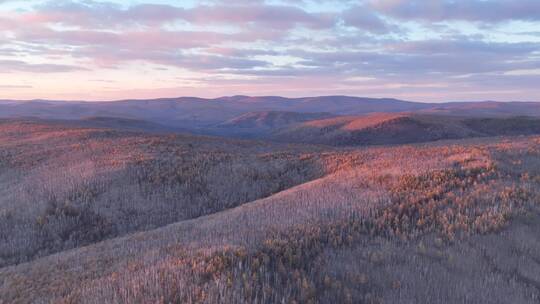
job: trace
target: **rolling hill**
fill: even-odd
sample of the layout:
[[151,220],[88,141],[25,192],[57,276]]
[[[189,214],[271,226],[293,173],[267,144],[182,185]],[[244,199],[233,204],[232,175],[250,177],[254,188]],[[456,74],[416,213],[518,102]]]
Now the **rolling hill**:
[[251,137],[260,138],[278,129],[286,128],[291,125],[297,124],[308,121],[332,117],[336,116],[329,113],[306,113],[296,112],[274,111],[265,111],[261,112],[254,112],[246,113],[217,125],[215,128],[205,130],[209,133],[220,135],[230,136]]
[[475,137],[540,134],[540,119],[529,117],[508,117],[486,118],[448,116],[404,113],[399,114],[376,114],[364,116],[344,116],[326,119],[310,121],[275,131],[272,135],[273,140],[281,141],[311,143],[343,146],[397,144],[435,141],[436,140],[455,139]]
[[248,128],[271,129],[281,128],[289,125],[307,121],[331,117],[336,116],[328,113],[308,113],[290,112],[268,111],[263,112],[253,112],[245,114],[220,124],[220,127],[229,128]]
[[510,116],[540,116],[540,102],[505,102],[485,101],[483,102],[450,102],[432,106],[431,108],[421,110],[424,112],[439,114],[443,115],[472,116],[503,116],[501,117]]
[[31,260],[38,257],[137,231],[158,227],[181,220],[200,216],[248,202],[320,176],[329,170],[322,157],[310,153],[318,149],[287,145],[178,134],[161,135],[111,129],[76,126],[71,122],[25,120],[0,120],[0,267]]
[[97,116],[127,118],[145,120],[169,126],[195,129],[213,126],[247,113],[253,112],[276,111],[299,112],[330,112],[334,114],[341,114],[348,113],[357,114],[386,111],[394,112],[429,108],[429,105],[390,99],[377,99],[337,96],[305,98],[260,97],[235,96],[212,99],[207,99],[186,97],[150,100],[128,100],[109,102],[72,102],[50,101],[29,101],[0,104],[0,117],[36,117],[48,119],[78,119]]
[[[214,165],[199,166],[201,159],[189,161],[195,154],[216,152],[219,164],[252,157],[248,163],[231,163],[230,171],[216,170],[221,179],[206,184],[208,191],[219,190],[219,194],[206,203],[212,212],[196,217],[179,217],[165,226],[153,209],[164,210],[157,198],[122,206],[124,192],[104,204],[98,193],[81,201],[77,195],[74,202],[49,214],[52,224],[42,231],[58,232],[58,239],[51,243],[49,234],[35,234],[31,243],[44,240],[46,244],[69,242],[74,236],[63,239],[61,227],[73,217],[88,213],[92,220],[77,230],[77,235],[87,236],[104,222],[98,218],[115,215],[109,210],[121,210],[114,219],[125,225],[139,218],[137,210],[142,210],[148,225],[125,234],[113,236],[58,252],[29,258],[27,262],[0,268],[0,300],[6,303],[176,303],[261,303],[336,303],[402,303],[495,302],[536,303],[540,296],[540,243],[538,175],[539,137],[505,138],[459,142],[343,150],[299,145],[295,146],[268,144],[246,141],[225,142],[212,138],[159,136],[89,129],[67,130],[45,124],[17,125],[10,122],[1,126],[4,167],[13,169],[31,162],[57,164],[64,156],[51,146],[67,149],[81,140],[94,156],[114,154],[115,162],[124,159],[129,163],[131,158],[152,160],[158,172],[166,171],[165,178],[137,174],[148,197],[164,198],[182,193],[181,188],[144,187],[156,177],[161,185],[171,172],[195,171],[197,175],[182,173],[173,184],[184,179],[196,186]],[[75,163],[64,163],[66,167],[46,176],[56,176],[48,194],[63,199],[63,189],[72,187],[68,193],[85,193],[88,183],[69,184],[59,178],[65,172],[75,173]],[[129,176],[120,175],[102,184],[107,198],[124,188]],[[243,188],[269,190],[230,206],[227,201]],[[316,174],[300,174],[298,181],[275,188],[265,188],[295,174],[312,163]],[[4,215],[2,231],[7,227],[5,219],[38,214],[28,213],[34,208],[18,208],[22,214]],[[235,172],[259,158],[258,164],[241,172]],[[170,171],[172,159],[181,163],[180,167]],[[0,239],[9,246],[15,243],[4,235]],[[28,207],[42,200],[25,200]],[[8,180],[2,175],[3,186],[9,188]],[[283,161],[289,169],[278,169]],[[91,209],[74,209],[80,204]],[[24,174],[22,180],[36,180]],[[179,204],[174,210],[190,206]],[[111,149],[102,154],[98,149]]]
[[332,115],[364,115],[372,113],[423,112],[430,114],[466,116],[517,116],[521,115],[536,116],[540,115],[540,103],[513,103],[491,102],[449,103],[420,103],[391,99],[384,99],[338,96],[329,96],[298,98],[288,98],[273,96],[252,97],[248,96],[233,96],[208,99],[190,97],[168,98],[149,100],[127,100],[104,102],[49,101],[45,100],[21,101],[5,101],[0,104],[0,118],[33,117],[48,119],[76,120],[88,117],[113,117],[148,121],[172,128],[180,128],[203,134],[207,128],[212,129],[216,126],[238,118],[247,113],[264,112],[328,113]]
[[478,303],[537,303],[540,298],[540,123],[534,103],[421,104],[390,99],[368,99],[339,96],[298,98],[233,96],[214,99],[187,98],[90,103],[37,100],[28,102],[0,101],[0,123],[0,304],[17,303]]

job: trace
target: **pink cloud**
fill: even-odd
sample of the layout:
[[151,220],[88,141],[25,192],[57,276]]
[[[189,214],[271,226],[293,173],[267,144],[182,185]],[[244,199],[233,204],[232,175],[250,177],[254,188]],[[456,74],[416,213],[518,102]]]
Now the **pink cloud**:
[[157,25],[175,21],[184,21],[198,25],[221,24],[244,26],[248,24],[255,26],[266,26],[270,25],[275,29],[288,29],[298,24],[314,28],[329,28],[335,25],[336,19],[333,14],[309,13],[302,9],[292,6],[271,5],[255,2],[247,2],[241,5],[235,4],[207,6],[198,6],[190,9],[186,9],[169,5],[153,4],[141,4],[125,9],[116,5],[104,3],[89,5],[65,1],[57,3],[50,3],[41,7],[38,11],[24,14],[20,17],[20,21],[35,23],[55,23],[95,28],[103,27],[128,26],[133,24],[146,25]]
[[268,26],[269,25],[282,29],[287,29],[299,24],[314,28],[327,28],[332,27],[335,23],[335,17],[331,14],[312,14],[298,8],[289,6],[260,5],[242,6],[205,6],[197,7],[189,11],[186,15],[186,20],[196,24],[209,23],[222,23],[243,25],[249,23],[259,24]]
[[[189,8],[149,3],[131,6],[125,6],[99,1],[50,0],[41,2],[31,10],[0,11],[0,54],[4,71],[16,72],[69,71],[79,77],[77,65],[92,71],[108,68],[105,72],[118,73],[130,63],[130,72],[138,65],[164,69],[176,72],[220,76],[238,80],[201,80],[202,92],[215,85],[232,89],[234,93],[279,92],[315,92],[319,90],[352,92],[354,85],[361,86],[366,94],[370,92],[365,82],[352,84],[350,79],[377,79],[392,85],[371,86],[372,90],[391,90],[397,94],[407,90],[419,92],[418,82],[430,83],[435,78],[458,89],[464,89],[464,81],[471,82],[470,86],[478,88],[494,83],[500,86],[507,80],[507,87],[520,87],[523,82],[530,88],[536,87],[522,75],[510,78],[504,73],[522,70],[537,71],[540,66],[538,41],[521,42],[526,36],[495,43],[488,40],[502,33],[489,31],[489,23],[512,20],[537,20],[538,5],[536,0],[513,1],[437,0],[431,2],[394,0],[366,1],[360,6],[348,1],[341,2],[343,7],[325,10],[337,2],[311,1],[308,9],[305,1],[281,1],[290,5],[271,5],[264,1],[232,0],[214,0]],[[449,24],[443,25],[439,22],[444,20],[468,22],[485,35],[470,35]],[[403,20],[410,21],[427,33],[414,32]],[[436,39],[418,40],[425,35]],[[503,78],[494,80],[493,74]],[[431,92],[441,89],[430,87]],[[400,26],[411,31],[405,33]],[[157,72],[152,77],[162,75]]]

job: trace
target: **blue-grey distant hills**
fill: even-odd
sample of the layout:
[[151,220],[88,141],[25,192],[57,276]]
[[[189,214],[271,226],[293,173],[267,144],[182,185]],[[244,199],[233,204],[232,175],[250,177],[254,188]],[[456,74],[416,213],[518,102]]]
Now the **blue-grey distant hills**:
[[385,98],[381,99],[341,96],[329,96],[298,98],[288,98],[273,96],[256,97],[242,96],[232,96],[213,99],[207,99],[191,97],[168,98],[147,100],[126,100],[106,102],[54,101],[43,100],[21,101],[0,101],[0,117],[21,117],[28,116],[53,119],[76,119],[99,116],[141,119],[179,127],[192,127],[209,126],[225,122],[241,115],[252,112],[280,111],[306,113],[328,113],[336,115],[357,115],[381,112],[400,112],[419,111],[458,115],[540,115],[540,103],[530,102],[470,102],[448,103],[421,103]]
[[[36,100],[24,101],[0,100],[0,118],[37,118],[51,120],[67,120],[82,126],[104,127],[137,131],[166,132],[187,132],[203,134],[272,139],[276,140],[309,142],[314,143],[383,143],[392,142],[398,137],[404,142],[451,138],[460,138],[478,135],[496,135],[502,132],[467,128],[448,117],[491,118],[504,118],[522,116],[535,117],[540,115],[540,102],[496,102],[492,101],[474,102],[422,103],[388,98],[368,98],[344,96],[329,96],[294,98],[271,96],[252,97],[248,96],[232,96],[212,99],[190,97],[168,98],[145,100],[127,100],[100,102]],[[342,126],[350,125],[350,121],[362,121],[364,116],[375,115],[380,113],[409,115],[360,130]],[[520,125],[520,130],[526,133],[536,133],[536,127],[531,128],[527,127],[533,120],[527,120]],[[412,141],[410,131],[419,132]],[[497,127],[498,121],[489,121],[493,128]],[[509,125],[507,119],[504,124],[513,127],[516,121]],[[421,120],[411,114],[423,115]]]
[[434,105],[410,102],[393,99],[376,99],[341,96],[332,96],[301,98],[288,98],[271,96],[263,97],[234,96],[212,99],[206,99],[190,97],[169,98],[148,100],[126,100],[107,102],[48,101],[44,100],[22,101],[18,102],[8,101],[0,102],[0,117],[17,117],[28,116],[52,119],[77,119],[100,116],[139,119],[147,120],[177,127],[206,127],[225,122],[241,115],[252,112],[280,111],[306,113],[319,112],[325,112],[337,115],[353,115],[377,112],[390,112],[413,111],[432,108]]

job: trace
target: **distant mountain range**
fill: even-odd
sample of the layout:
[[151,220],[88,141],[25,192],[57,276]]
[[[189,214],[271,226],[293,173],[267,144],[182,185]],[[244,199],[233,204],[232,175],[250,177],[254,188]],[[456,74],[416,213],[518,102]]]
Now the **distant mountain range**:
[[[169,98],[146,100],[127,100],[104,102],[58,101],[42,100],[22,101],[0,100],[0,118],[37,118],[51,120],[72,120],[83,126],[104,127],[140,131],[163,132],[185,132],[214,135],[321,143],[387,143],[386,137],[392,137],[392,142],[396,141],[395,136],[403,138],[403,142],[410,142],[407,136],[401,135],[417,132],[423,138],[416,138],[412,141],[422,141],[443,138],[461,138],[476,135],[487,135],[486,130],[480,131],[464,125],[464,120],[454,120],[451,124],[452,117],[485,118],[494,118],[524,116],[540,116],[540,103],[532,102],[469,102],[423,103],[385,98],[380,99],[343,96],[328,96],[297,98],[288,98],[276,96],[232,96],[212,99],[189,97]],[[377,129],[377,139],[373,141],[371,132]]]
[[340,96],[311,97],[307,98],[287,98],[271,96],[263,97],[234,96],[212,99],[207,99],[187,97],[147,100],[127,100],[108,102],[70,102],[39,100],[18,102],[10,101],[0,102],[0,117],[13,117],[30,116],[53,119],[78,119],[98,116],[127,118],[147,120],[175,127],[186,127],[190,128],[211,127],[250,112],[274,111],[297,112],[302,113],[325,112],[337,115],[354,115],[378,112],[391,112],[414,111],[433,108],[434,105],[410,102],[393,99],[377,99]]

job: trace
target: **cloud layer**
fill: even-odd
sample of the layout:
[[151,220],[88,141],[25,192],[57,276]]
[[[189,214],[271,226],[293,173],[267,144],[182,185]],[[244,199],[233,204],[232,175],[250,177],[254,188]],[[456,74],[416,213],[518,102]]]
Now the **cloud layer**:
[[[127,1],[58,0],[54,1],[13,1],[0,1],[0,85],[8,98],[24,97],[55,98],[65,96],[80,99],[130,98],[143,92],[150,97],[165,93],[174,95],[275,94],[292,96],[322,94],[343,94],[397,97],[420,100],[478,99],[515,99],[540,100],[540,93],[536,84],[540,77],[540,2],[533,0],[393,0],[337,1],[333,0],[303,1],[186,1],[145,1],[134,3]],[[50,85],[54,81],[72,81],[72,86]],[[104,81],[89,81],[97,77]],[[45,80],[40,74],[49,74]]]

